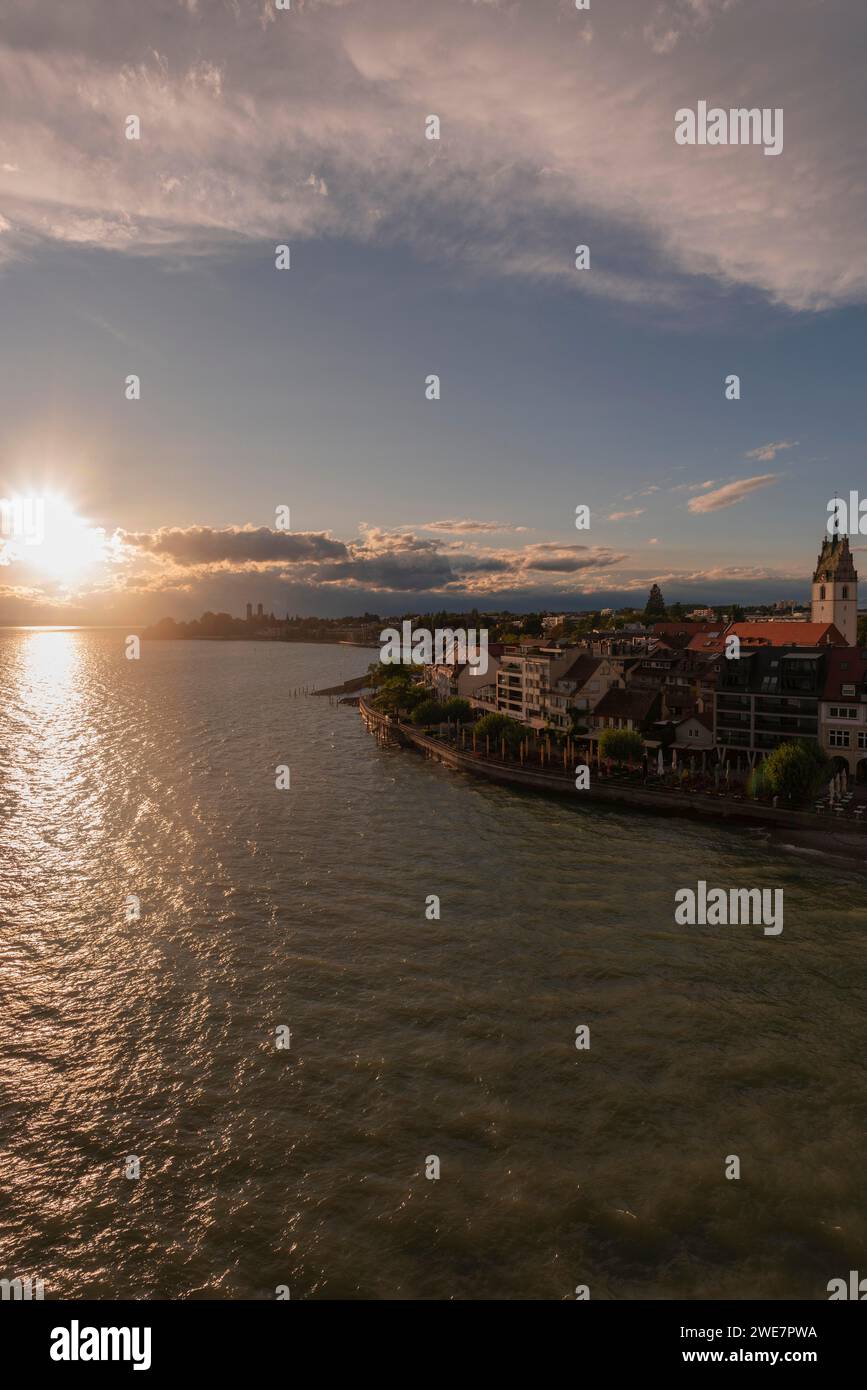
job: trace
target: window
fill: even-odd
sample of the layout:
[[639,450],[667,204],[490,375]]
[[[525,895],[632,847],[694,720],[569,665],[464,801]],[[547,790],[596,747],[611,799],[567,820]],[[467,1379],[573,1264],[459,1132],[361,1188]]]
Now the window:
[[848,586],[843,585],[842,590],[842,596],[843,600],[848,599]]
[[848,730],[834,729],[830,731],[829,738],[830,746],[836,748],[848,748],[850,745],[850,733]]
[[859,715],[859,711],[857,707],[840,706],[831,706],[829,712],[829,718],[857,720]]
[[[854,698],[856,693],[856,688],[854,684],[842,684],[842,694],[844,698]],[[843,663],[844,667],[847,663]]]
[[867,733],[863,732],[858,732],[858,746],[859,750],[867,749]]
[[825,590],[825,586],[821,584],[819,592],[819,596],[820,600],[825,600],[826,595]]

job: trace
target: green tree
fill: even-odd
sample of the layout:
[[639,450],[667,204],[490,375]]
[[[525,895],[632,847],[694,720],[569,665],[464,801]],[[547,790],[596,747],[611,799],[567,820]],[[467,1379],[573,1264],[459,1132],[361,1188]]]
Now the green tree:
[[468,701],[460,697],[453,697],[442,705],[444,718],[459,723],[468,722],[472,717],[472,710]]
[[398,674],[390,677],[378,686],[378,691],[373,700],[374,706],[382,712],[397,715],[414,708],[427,695],[423,687],[412,683],[408,676]]
[[815,797],[822,784],[830,778],[830,765],[818,744],[808,740],[795,740],[782,743],[768,755],[762,766],[763,784],[771,794],[781,796],[790,803],[805,802]]
[[425,726],[445,722],[446,717],[443,705],[435,699],[425,698],[418,703],[413,710],[411,716],[412,723],[418,726]]
[[480,719],[474,726],[474,730],[477,740],[481,740],[483,744],[486,737],[490,739],[492,750],[498,750],[501,739],[505,738],[507,744],[512,752],[516,749],[526,732],[525,728],[518,722],[499,712],[491,712]]
[[636,762],[641,760],[644,749],[643,741],[640,734],[633,730],[608,728],[602,733],[599,744],[600,755],[604,758],[612,758],[619,766],[625,762]]
[[867,614],[858,618],[856,642],[859,648],[867,647]]

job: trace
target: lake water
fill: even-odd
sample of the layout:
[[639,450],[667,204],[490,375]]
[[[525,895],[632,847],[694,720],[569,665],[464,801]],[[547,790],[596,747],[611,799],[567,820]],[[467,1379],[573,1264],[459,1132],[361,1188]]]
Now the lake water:
[[[139,662],[124,659],[123,633],[0,631],[0,1276],[44,1278],[46,1298],[269,1298],[287,1284],[293,1298],[568,1299],[584,1283],[593,1298],[827,1298],[827,1280],[867,1267],[863,1148],[867,1107],[864,879],[769,850],[753,835],[560,803],[483,784],[404,751],[379,749],[354,709],[291,693],[302,684],[329,685],[363,671],[374,654],[354,648],[263,643],[145,642]],[[715,886],[783,888],[785,930],[675,926],[673,893],[702,879]],[[590,1025],[590,1051],[575,1050],[575,1028]],[[291,767],[291,789],[274,787],[279,764]],[[725,1179],[727,1156],[740,1158],[741,1179]],[[425,1178],[427,1155],[440,1158],[440,1180]],[[441,919],[426,920],[425,900],[440,897]],[[127,897],[140,898],[140,920],[127,920]],[[289,1049],[275,1047],[277,1028],[290,1029]]]

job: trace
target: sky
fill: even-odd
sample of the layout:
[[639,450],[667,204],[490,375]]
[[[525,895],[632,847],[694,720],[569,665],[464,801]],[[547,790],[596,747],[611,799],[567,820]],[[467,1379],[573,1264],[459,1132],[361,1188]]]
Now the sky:
[[[0,530],[0,622],[142,622],[264,604],[267,611],[332,615],[456,609],[575,609],[643,602],[653,581],[669,601],[760,602],[807,596],[831,497],[862,485],[864,448],[867,161],[863,70],[867,9],[860,0],[594,0],[582,11],[570,0],[292,0],[288,11],[267,0],[68,0],[60,7],[5,0],[0,66],[0,499],[44,498],[44,539],[30,545],[4,517]],[[783,110],[783,151],[767,156],[761,145],[678,145],[675,112],[698,105]],[[575,268],[576,246],[589,246],[589,268]],[[725,398],[729,375],[740,377],[740,399]],[[589,507],[589,528],[576,529],[576,507]],[[277,247],[289,247],[289,269],[276,269]],[[140,399],[126,399],[129,376],[139,377]]]

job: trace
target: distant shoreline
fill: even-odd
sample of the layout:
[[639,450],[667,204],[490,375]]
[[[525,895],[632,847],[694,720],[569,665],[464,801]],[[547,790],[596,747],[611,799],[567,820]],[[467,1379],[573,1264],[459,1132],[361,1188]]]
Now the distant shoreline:
[[253,642],[268,643],[272,645],[334,645],[354,647],[374,651],[380,651],[378,644],[347,639],[321,638],[307,636],[301,637],[280,638],[232,635],[178,634],[180,635],[155,634],[144,630],[141,640],[152,641],[183,642]]

